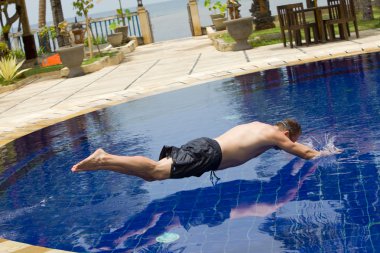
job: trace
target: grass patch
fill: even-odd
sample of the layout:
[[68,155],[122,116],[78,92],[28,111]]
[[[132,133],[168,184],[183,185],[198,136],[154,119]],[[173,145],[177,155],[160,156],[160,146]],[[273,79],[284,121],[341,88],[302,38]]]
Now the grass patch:
[[275,44],[282,43],[282,40],[280,39],[259,39],[251,41],[250,42],[250,43],[254,48],[257,47],[271,45]]
[[105,52],[107,53],[102,53],[98,55],[95,55],[93,58],[89,59],[85,59],[82,64],[82,65],[86,65],[91,64],[101,59],[102,58],[107,56],[112,57],[116,55],[116,52]]
[[24,77],[27,77],[39,74],[52,72],[57,71],[58,71],[64,67],[61,63],[60,65],[57,65],[45,67],[36,67],[29,70],[24,73]]
[[[278,21],[274,21],[276,27],[274,28],[258,31],[254,31],[249,38],[250,43],[253,47],[257,47],[275,44],[282,43],[282,39],[265,39],[266,35],[280,35],[280,30]],[[374,19],[372,20],[362,20],[362,13],[357,13],[358,25],[359,32],[364,30],[380,28],[380,7],[373,7]],[[221,38],[224,42],[229,43],[235,43],[234,39],[226,32],[218,36],[218,38]],[[351,33],[351,37],[354,32],[354,25],[350,21],[349,26]],[[314,18],[310,15],[306,16],[308,22],[313,22]],[[337,25],[335,29],[336,30],[336,34],[340,34],[339,33]],[[324,14],[324,16],[327,15],[326,18],[328,17],[328,14]]]

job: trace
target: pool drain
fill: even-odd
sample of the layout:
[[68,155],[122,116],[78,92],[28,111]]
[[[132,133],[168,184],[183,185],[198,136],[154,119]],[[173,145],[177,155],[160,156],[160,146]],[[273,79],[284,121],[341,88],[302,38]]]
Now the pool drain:
[[156,241],[160,243],[171,243],[179,239],[180,236],[178,234],[166,232],[165,233],[161,235],[156,238]]

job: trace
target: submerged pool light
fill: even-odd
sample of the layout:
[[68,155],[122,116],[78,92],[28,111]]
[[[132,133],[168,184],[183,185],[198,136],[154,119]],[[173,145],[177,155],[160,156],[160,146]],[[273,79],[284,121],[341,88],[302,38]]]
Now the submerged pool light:
[[165,233],[161,235],[156,238],[156,241],[160,243],[171,243],[179,239],[180,236],[179,235],[175,233],[165,232]]

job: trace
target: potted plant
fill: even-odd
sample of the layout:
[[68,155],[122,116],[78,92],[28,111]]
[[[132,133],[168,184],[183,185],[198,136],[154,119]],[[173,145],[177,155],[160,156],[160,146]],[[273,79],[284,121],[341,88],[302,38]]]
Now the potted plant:
[[92,34],[90,26],[90,18],[88,14],[91,8],[92,9],[94,7],[93,0],[75,0],[73,3],[73,7],[77,10],[76,13],[79,16],[84,16],[85,18],[86,26],[86,30],[88,41],[89,48],[90,52],[90,58],[94,57],[93,56],[93,51]]
[[234,51],[235,51],[250,49],[253,47],[247,41],[253,30],[253,17],[245,17],[227,21],[223,22],[226,24],[228,33],[232,36],[231,37],[237,42],[234,46]]
[[57,37],[56,30],[55,26],[46,26],[46,25],[39,29],[39,34],[41,41],[41,43],[44,48],[46,52],[51,52],[50,39],[50,38],[54,41],[55,38]]
[[115,28],[115,32],[121,32],[123,35],[122,44],[126,43],[129,41],[128,34],[128,26],[125,21],[125,19],[126,17],[129,21],[131,18],[131,13],[129,9],[125,9],[125,11],[124,12],[121,4],[121,0],[119,0],[119,6],[120,8],[116,10],[118,16],[121,20],[122,21],[122,25],[120,25]]
[[121,32],[116,32],[116,30],[119,26],[119,24],[115,22],[114,22],[109,25],[109,27],[110,29],[115,32],[115,33],[108,35],[107,36],[107,40],[112,46],[113,47],[117,47],[121,46],[123,39],[123,33]]
[[68,38],[70,42],[70,46],[62,47],[57,50],[57,52],[59,55],[63,65],[66,67],[68,67],[69,71],[68,78],[70,78],[84,75],[84,73],[81,67],[84,57],[84,46],[83,44],[73,45],[71,37],[69,31],[67,30],[68,24],[65,20],[58,25],[60,32],[61,35]]
[[204,6],[210,10],[208,11],[212,11],[213,14],[210,14],[211,19],[216,31],[219,31],[227,29],[224,23],[227,19],[225,16],[225,15],[227,8],[227,4],[222,4],[221,1],[218,1],[212,4],[211,0],[205,0],[204,2]]
[[71,29],[71,30],[74,36],[74,40],[75,44],[82,44],[84,43],[84,39],[85,31],[82,26],[82,24],[78,23],[77,19],[75,16],[75,22],[72,24]]

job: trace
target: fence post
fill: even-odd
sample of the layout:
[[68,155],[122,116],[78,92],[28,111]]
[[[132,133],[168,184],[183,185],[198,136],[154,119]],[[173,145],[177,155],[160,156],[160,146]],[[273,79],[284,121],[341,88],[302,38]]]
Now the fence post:
[[198,7],[197,2],[196,0],[189,0],[188,4],[190,11],[192,26],[192,30],[193,28],[192,34],[195,36],[201,36],[202,34],[201,24],[200,20]]
[[138,7],[138,15],[139,17],[141,30],[144,43],[145,44],[149,44],[154,42],[152,29],[151,26],[149,14],[146,9],[142,6]]

